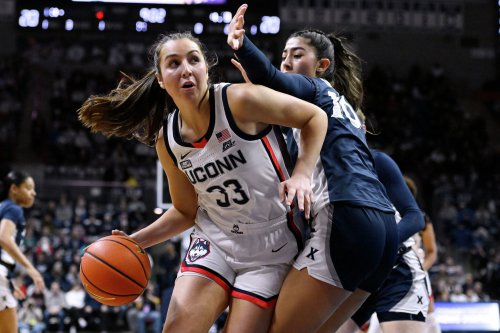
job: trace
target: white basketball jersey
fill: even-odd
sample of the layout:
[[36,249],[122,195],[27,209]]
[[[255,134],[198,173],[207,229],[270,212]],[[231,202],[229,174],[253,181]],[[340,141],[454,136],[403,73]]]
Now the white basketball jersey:
[[199,206],[207,212],[212,221],[218,224],[250,224],[267,223],[278,220],[286,220],[287,209],[279,199],[279,183],[290,177],[284,159],[287,153],[283,138],[278,129],[270,126],[257,135],[246,134],[237,128],[227,101],[226,90],[229,84],[221,83],[210,88],[210,105],[211,111],[209,128],[202,139],[194,143],[184,142],[181,137],[179,111],[175,111],[169,115],[164,124],[164,136],[167,149],[174,162],[185,174],[197,192]]

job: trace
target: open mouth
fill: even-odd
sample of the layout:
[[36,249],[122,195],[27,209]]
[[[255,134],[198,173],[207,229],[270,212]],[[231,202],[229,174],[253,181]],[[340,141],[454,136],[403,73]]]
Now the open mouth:
[[194,87],[194,83],[190,82],[187,82],[183,84],[182,87],[183,88],[190,88]]

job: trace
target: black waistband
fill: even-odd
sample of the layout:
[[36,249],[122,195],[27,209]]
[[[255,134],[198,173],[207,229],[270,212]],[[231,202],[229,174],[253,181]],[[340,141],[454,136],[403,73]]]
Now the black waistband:
[[11,264],[4,261],[0,258],[0,265],[5,266],[9,271],[13,271],[15,267],[15,264]]

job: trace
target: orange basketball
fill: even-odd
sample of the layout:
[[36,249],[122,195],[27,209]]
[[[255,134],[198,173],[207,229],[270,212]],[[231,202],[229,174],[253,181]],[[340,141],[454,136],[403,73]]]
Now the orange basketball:
[[80,264],[80,277],[83,285],[88,294],[100,303],[113,306],[117,306],[130,303],[142,294],[148,283],[151,272],[151,268],[149,258],[146,252],[133,240],[126,236],[112,235],[101,238],[94,242],[85,249]]

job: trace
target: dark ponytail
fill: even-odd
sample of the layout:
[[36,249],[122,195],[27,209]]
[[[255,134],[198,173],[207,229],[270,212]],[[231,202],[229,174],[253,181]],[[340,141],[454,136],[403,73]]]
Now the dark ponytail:
[[361,59],[346,47],[343,42],[346,38],[332,34],[326,34],[320,30],[312,29],[306,29],[291,34],[289,38],[298,37],[304,38],[309,41],[309,45],[315,49],[317,59],[327,58],[331,61],[331,66],[317,76],[330,82],[335,89],[341,94],[345,96],[349,103],[357,110],[362,108],[363,100],[363,87],[361,75]]
[[10,187],[13,185],[20,186],[25,180],[31,176],[27,173],[22,171],[10,171],[5,177],[3,181],[4,182],[0,182],[0,201],[2,201],[8,198],[9,196]]
[[333,34],[329,34],[328,37],[334,46],[334,58],[335,67],[333,80],[332,84],[338,92],[345,96],[349,103],[353,106],[355,110],[362,110],[364,92],[361,73],[361,59],[344,45],[345,38],[341,36],[337,36]]

